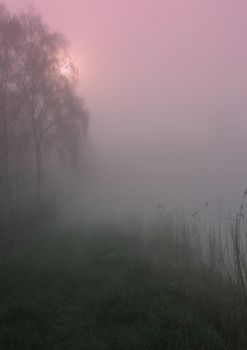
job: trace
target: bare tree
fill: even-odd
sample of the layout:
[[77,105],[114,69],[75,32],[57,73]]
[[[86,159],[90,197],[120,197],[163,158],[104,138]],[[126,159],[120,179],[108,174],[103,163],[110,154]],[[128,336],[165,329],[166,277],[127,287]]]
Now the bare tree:
[[2,178],[2,185],[4,196],[7,202],[3,204],[7,206],[8,213],[11,217],[13,210],[13,200],[11,188],[12,187],[11,178],[11,161],[10,157],[13,150],[13,137],[14,135],[13,130],[15,126],[16,119],[16,115],[20,107],[20,101],[17,90],[16,83],[16,73],[18,69],[19,52],[20,27],[17,20],[14,16],[10,16],[5,7],[1,5],[0,8],[0,85],[0,121],[1,125],[0,129],[1,159],[1,165],[0,163]]
[[[41,206],[43,186],[45,176],[46,162],[52,151],[64,152],[65,158],[74,169],[78,169],[81,157],[81,151],[86,134],[88,116],[85,110],[83,101],[76,94],[77,78],[77,70],[70,58],[68,41],[60,34],[51,32],[39,16],[33,10],[25,11],[17,15],[11,15],[4,6],[0,6],[0,181],[1,191],[6,199],[6,203],[2,203],[3,208],[7,204],[9,215],[18,213],[20,208],[25,206],[25,202],[30,201],[30,196],[26,193],[33,193],[37,207]],[[66,63],[66,75],[64,72]]]
[[[37,203],[39,204],[41,200],[44,167],[43,164],[45,151],[56,144],[63,139],[63,143],[73,160],[78,156],[79,144],[78,142],[81,136],[78,132],[82,124],[85,131],[86,127],[86,114],[83,107],[76,96],[74,87],[75,79],[75,70],[67,53],[68,44],[64,38],[59,34],[50,32],[38,15],[32,12],[26,12],[21,17],[21,23],[24,30],[23,51],[23,61],[24,65],[23,70],[22,89],[25,94],[26,109],[30,123],[34,145],[35,162],[36,172],[36,193]],[[62,74],[62,64],[65,59],[70,62],[71,75],[66,75]]]

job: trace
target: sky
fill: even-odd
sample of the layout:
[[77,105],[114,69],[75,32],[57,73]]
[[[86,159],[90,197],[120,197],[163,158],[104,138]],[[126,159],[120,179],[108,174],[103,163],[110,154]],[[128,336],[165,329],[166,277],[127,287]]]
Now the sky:
[[232,206],[247,186],[247,101],[246,97],[247,87],[247,2],[243,0],[54,0],[8,0],[4,3],[13,10],[32,4],[41,14],[52,30],[63,32],[70,42],[72,55],[80,70],[80,89],[90,113],[90,140],[93,151],[93,167],[84,197],[88,205],[111,211],[135,210],[148,207],[153,208],[159,203],[169,206],[188,206],[194,209],[207,201],[216,202],[221,198]]

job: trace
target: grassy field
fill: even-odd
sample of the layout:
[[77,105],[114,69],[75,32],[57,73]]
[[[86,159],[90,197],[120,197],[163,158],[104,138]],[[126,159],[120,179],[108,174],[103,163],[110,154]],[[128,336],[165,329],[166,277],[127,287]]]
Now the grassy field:
[[0,349],[49,350],[86,350],[123,349],[143,350],[147,349],[192,350],[223,349],[213,327],[204,323],[199,315],[186,305],[178,290],[161,281],[151,270],[141,251],[140,238],[122,234],[116,229],[107,227],[99,229],[85,229],[79,232],[54,233],[48,237],[42,237],[2,257],[0,263]]

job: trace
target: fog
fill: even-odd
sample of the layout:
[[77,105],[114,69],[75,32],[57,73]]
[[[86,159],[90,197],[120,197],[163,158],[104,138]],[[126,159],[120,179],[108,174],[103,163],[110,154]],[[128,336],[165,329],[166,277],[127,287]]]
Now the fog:
[[234,208],[247,184],[246,148],[247,74],[246,66],[247,50],[246,38],[247,28],[246,16],[247,6],[246,1],[224,0],[211,1],[207,0],[124,0],[36,0],[32,1],[8,0],[6,5],[13,10],[32,4],[52,29],[64,33],[71,44],[72,57],[80,69],[80,91],[90,112],[90,123],[85,165],[83,175],[83,184],[73,179],[71,174],[61,171],[55,172],[54,178],[60,178],[68,184],[63,189],[63,207],[67,216],[79,220],[82,216],[93,217],[124,215],[132,211],[152,211],[160,202],[168,207],[182,207],[196,209],[208,201],[214,205],[222,198],[226,206]]

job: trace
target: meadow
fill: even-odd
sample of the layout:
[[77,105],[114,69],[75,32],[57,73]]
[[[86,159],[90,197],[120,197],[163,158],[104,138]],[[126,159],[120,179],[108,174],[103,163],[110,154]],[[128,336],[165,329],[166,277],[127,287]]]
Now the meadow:
[[75,230],[70,230],[59,227],[33,227],[37,232],[27,235],[20,230],[20,237],[16,234],[1,247],[0,270],[0,349],[38,349],[131,349],[176,350],[180,349],[243,350],[247,345],[247,246],[245,204],[247,192],[245,190],[238,212],[223,217],[220,203],[217,226],[213,224],[198,211],[189,216],[180,211],[170,211],[159,205],[153,218],[145,223],[133,214],[126,224],[106,223],[84,226]]
[[168,349],[172,350],[189,349],[224,349],[222,340],[212,323],[208,322],[185,297],[183,291],[176,286],[173,279],[165,278],[154,266],[146,252],[146,237],[136,228],[136,233],[113,225],[103,225],[99,227],[84,227],[77,231],[57,230],[40,234],[20,245],[2,253],[0,263],[0,349],[15,350],[89,349],[93,350],[100,349]]

